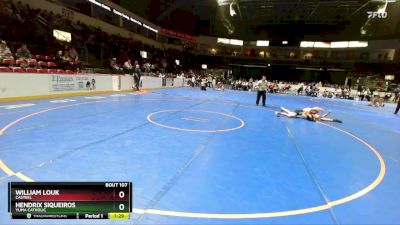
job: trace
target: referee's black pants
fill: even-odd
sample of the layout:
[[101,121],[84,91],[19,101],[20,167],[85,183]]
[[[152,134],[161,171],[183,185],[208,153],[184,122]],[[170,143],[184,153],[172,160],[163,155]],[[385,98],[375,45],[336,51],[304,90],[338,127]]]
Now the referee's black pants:
[[134,74],[135,84],[136,91],[139,91],[140,87],[140,79],[141,75],[139,74],[135,75]]
[[266,98],[266,91],[258,91],[257,93],[257,97],[256,104],[259,105],[259,101],[262,95],[262,102],[263,106],[265,106]]
[[395,114],[397,114],[400,108],[400,99],[399,97],[397,107],[395,111]]

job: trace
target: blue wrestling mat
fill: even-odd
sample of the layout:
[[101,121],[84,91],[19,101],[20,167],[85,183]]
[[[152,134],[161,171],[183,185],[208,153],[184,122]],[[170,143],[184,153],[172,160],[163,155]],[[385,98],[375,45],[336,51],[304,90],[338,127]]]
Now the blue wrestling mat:
[[[400,224],[400,116],[394,115],[395,104],[388,104],[383,108],[370,107],[364,102],[283,95],[267,95],[267,108],[255,106],[256,94],[252,92],[226,91],[183,89],[158,90],[143,94],[125,93],[41,100],[0,104],[0,201],[0,224],[158,224],[162,225],[183,224],[351,224]],[[133,181],[133,212],[129,221],[47,220],[11,220],[7,212],[7,185],[9,181]],[[344,123],[323,123],[279,117],[274,114],[282,106],[289,109],[317,106],[333,111],[332,118],[340,118]]]

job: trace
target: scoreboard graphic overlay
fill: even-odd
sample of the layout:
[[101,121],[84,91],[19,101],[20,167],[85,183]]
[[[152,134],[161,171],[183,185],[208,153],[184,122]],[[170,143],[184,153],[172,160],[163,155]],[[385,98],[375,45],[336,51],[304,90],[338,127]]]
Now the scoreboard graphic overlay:
[[8,195],[9,201],[8,210],[13,219],[118,219],[129,219],[131,211],[132,201],[132,182],[9,182],[8,191]]

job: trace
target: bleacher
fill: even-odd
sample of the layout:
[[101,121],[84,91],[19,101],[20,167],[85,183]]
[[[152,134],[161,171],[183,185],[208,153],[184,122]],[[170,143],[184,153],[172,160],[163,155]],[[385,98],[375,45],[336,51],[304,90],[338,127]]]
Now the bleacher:
[[20,67],[25,63],[25,59],[4,59],[1,61],[0,72],[7,73],[35,73],[46,74],[50,73],[55,74],[73,74],[77,73],[72,70],[60,68],[55,61],[55,57],[51,56],[39,55],[31,55],[31,58],[27,60],[28,67]]

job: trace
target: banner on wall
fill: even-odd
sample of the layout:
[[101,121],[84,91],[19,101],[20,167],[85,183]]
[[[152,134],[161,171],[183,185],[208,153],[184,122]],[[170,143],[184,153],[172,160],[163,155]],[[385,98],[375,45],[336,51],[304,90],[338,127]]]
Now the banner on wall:
[[96,81],[94,76],[82,75],[50,75],[49,78],[49,82],[50,90],[51,92],[68,91],[76,91],[91,90],[95,90],[96,88]]
[[161,33],[178,38],[187,40],[192,41],[196,41],[198,38],[199,37],[191,35],[181,32],[179,32],[163,28],[161,28]]

